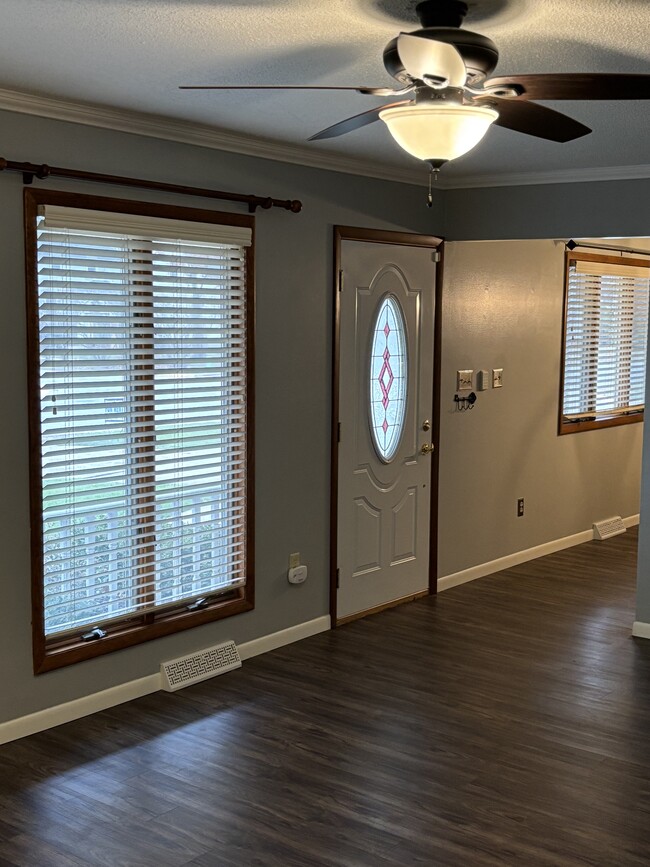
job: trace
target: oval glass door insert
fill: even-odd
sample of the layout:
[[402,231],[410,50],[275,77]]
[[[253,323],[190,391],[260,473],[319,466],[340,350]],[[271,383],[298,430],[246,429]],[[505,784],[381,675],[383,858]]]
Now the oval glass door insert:
[[388,462],[394,457],[402,436],[405,420],[408,380],[408,366],[405,319],[400,304],[394,295],[386,295],[380,301],[373,328],[370,361],[369,418],[374,446],[381,460]]

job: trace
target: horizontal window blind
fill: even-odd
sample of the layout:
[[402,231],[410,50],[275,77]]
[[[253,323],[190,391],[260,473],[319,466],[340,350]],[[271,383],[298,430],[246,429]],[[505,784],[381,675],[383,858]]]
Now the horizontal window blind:
[[83,209],[49,204],[40,206],[39,213],[42,218],[42,228],[61,229],[73,231],[89,232],[94,235],[104,233],[124,235],[147,238],[164,238],[174,240],[182,238],[186,241],[207,242],[211,244],[223,244],[244,247],[250,246],[252,242],[252,234],[250,228],[241,226],[198,222],[138,214],[126,214],[113,211]]
[[603,261],[595,263],[591,261],[577,260],[574,263],[574,267],[577,274],[582,274],[594,277],[610,276],[619,277],[624,279],[639,278],[642,280],[648,279],[648,268],[629,264],[625,264],[625,259],[621,259],[620,262],[615,263]]
[[224,237],[223,226],[212,226],[212,242],[204,225],[73,209],[48,207],[39,219],[37,231],[44,612],[47,636],[153,611],[241,586],[246,579],[246,300],[245,247],[250,241],[250,230],[237,228],[237,243]]
[[563,417],[573,420],[589,417],[621,414],[642,410],[644,405],[650,275],[650,268],[607,262],[570,260],[568,274],[563,407]]

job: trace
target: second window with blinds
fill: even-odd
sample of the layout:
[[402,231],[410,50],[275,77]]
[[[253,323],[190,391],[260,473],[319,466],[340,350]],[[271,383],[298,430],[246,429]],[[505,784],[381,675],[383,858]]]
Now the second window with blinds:
[[643,421],[650,284],[650,258],[619,255],[571,252],[566,255],[566,270],[563,369],[559,426],[559,434],[569,433]]
[[253,296],[252,285],[252,218],[48,192],[27,192],[25,197],[28,267],[34,634],[35,671],[43,671],[253,608],[253,486],[251,453]]

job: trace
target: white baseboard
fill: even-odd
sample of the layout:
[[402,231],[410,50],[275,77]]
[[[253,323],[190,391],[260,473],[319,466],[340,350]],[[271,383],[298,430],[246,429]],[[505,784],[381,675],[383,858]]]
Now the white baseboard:
[[646,623],[637,621],[633,623],[632,634],[635,637],[646,639],[650,639],[650,623]]
[[[594,539],[593,528],[575,534],[558,539],[493,560],[440,578],[437,583],[438,592],[475,580],[561,550],[590,541]],[[637,525],[639,521],[639,513],[623,519],[626,528]]]
[[161,688],[160,673],[141,678],[49,708],[12,720],[0,724],[0,744],[21,738],[68,722],[154,692]]
[[288,628],[245,643],[237,646],[241,660],[245,660],[317,634],[331,629],[330,615],[326,615]]
[[[135,680],[12,720],[0,724],[0,744],[6,743],[57,726],[160,690],[161,686],[161,674],[157,673]],[[330,629],[331,624],[329,615],[311,620],[239,645],[238,650],[242,661]]]

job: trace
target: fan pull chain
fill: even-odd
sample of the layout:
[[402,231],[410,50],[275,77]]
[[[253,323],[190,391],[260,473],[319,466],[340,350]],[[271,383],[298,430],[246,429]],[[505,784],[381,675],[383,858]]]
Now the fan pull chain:
[[433,206],[432,183],[434,179],[437,183],[439,172],[439,168],[432,167],[430,170],[428,182],[428,186],[427,207],[430,208]]

